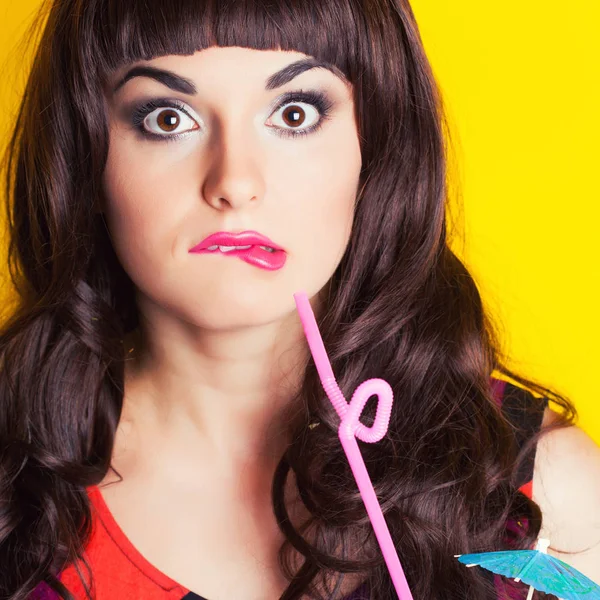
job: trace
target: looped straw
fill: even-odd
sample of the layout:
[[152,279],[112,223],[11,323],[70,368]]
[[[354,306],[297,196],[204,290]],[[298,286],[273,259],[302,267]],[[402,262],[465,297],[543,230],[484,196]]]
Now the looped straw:
[[[356,438],[369,443],[377,442],[383,438],[388,429],[393,401],[393,391],[387,382],[381,379],[369,379],[360,384],[355,391],[349,404],[344,397],[336,381],[311,307],[306,292],[297,292],[294,296],[307,341],[323,387],[334,408],[340,417],[338,435],[352,471],[370,519],[396,591],[400,600],[413,600],[412,595],[377,498],[357,443]],[[374,423],[370,428],[361,423],[359,419],[368,400],[373,395],[379,396]]]

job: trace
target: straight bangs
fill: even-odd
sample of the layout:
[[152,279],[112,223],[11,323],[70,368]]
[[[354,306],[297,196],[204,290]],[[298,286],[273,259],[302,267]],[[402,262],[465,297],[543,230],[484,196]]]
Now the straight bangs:
[[366,25],[359,22],[353,2],[345,0],[268,0],[237,0],[233,3],[214,0],[171,0],[167,3],[162,0],[81,0],[80,10],[89,15],[86,35],[84,66],[99,69],[96,73],[102,81],[111,72],[126,64],[167,55],[189,55],[212,46],[233,46],[261,50],[297,51],[331,63],[338,67],[351,82],[355,73],[361,71],[359,49],[368,34]]

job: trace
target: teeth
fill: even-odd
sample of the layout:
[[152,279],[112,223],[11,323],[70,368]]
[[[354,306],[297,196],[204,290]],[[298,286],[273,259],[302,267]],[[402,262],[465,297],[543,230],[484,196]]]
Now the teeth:
[[233,250],[245,250],[251,248],[251,245],[247,245],[245,246],[218,246],[219,249],[223,252],[229,252]]
[[[253,245],[236,246],[212,245],[206,248],[207,250],[212,251],[220,250],[225,253],[230,252],[234,250],[245,250],[250,249]],[[263,246],[258,246],[262,249],[269,252],[275,252],[274,248]]]

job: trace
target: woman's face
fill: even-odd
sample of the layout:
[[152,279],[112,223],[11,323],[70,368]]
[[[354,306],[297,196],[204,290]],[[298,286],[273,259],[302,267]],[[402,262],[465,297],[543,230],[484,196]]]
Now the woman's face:
[[[307,56],[298,52],[260,51],[236,47],[213,47],[188,56],[167,56],[121,68],[106,86],[110,125],[110,148],[103,180],[103,210],[119,260],[144,298],[195,325],[213,329],[230,329],[276,321],[295,311],[294,292],[304,291],[312,298],[325,286],[342,258],[349,239],[361,165],[361,159],[351,86],[324,67],[308,70],[277,88],[266,89],[270,75]],[[194,254],[189,251],[212,233],[256,231],[283,248],[285,261],[281,268],[264,269],[221,248]],[[152,67],[159,81],[148,72],[129,73],[133,66]],[[285,100],[283,95],[302,91],[311,96]],[[258,257],[273,258],[252,247]]]

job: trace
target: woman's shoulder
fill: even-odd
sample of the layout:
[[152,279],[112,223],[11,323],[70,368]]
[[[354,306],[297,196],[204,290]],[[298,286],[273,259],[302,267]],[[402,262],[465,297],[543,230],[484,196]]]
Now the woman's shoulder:
[[531,446],[525,459],[518,469],[521,482],[532,479],[520,488],[539,505],[542,513],[542,526],[539,536],[550,540],[551,546],[548,552],[576,568],[600,585],[600,448],[589,435],[576,425],[560,426],[561,416],[551,408],[546,398],[539,398],[528,390],[501,380],[492,380],[496,398],[502,408],[503,413],[513,428],[518,446],[522,448],[539,430],[543,431],[536,444]]
[[[550,430],[539,440],[535,464],[533,484],[533,498],[540,507],[543,517],[541,536],[551,540],[550,553],[570,564],[600,584],[600,447],[579,427],[572,425]],[[549,407],[544,415],[544,427],[551,426],[558,417]]]

